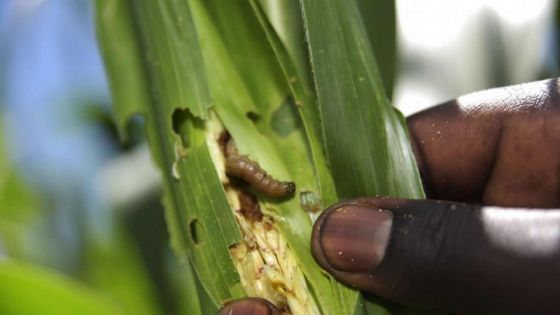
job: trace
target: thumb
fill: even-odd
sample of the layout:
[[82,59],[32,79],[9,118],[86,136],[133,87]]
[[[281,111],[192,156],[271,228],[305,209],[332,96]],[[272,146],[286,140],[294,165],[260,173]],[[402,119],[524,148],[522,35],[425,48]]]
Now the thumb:
[[281,312],[271,303],[263,299],[262,298],[251,298],[246,298],[234,301],[224,306],[218,313],[218,315],[281,315]]
[[560,301],[556,296],[560,289],[560,209],[527,209],[483,207],[468,204],[428,200],[408,200],[388,198],[354,200],[338,204],[328,208],[315,224],[312,240],[313,253],[319,264],[341,281],[349,285],[402,303],[429,308],[441,308],[458,312],[493,313],[559,313]]

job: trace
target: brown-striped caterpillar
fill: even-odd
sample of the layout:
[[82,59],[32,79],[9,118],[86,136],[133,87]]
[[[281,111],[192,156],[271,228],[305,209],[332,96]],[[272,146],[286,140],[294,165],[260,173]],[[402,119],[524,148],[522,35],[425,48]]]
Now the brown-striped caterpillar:
[[226,160],[226,173],[231,176],[241,178],[257,191],[269,197],[280,198],[288,196],[295,192],[295,184],[292,182],[284,182],[274,179],[255,162],[251,160],[246,156],[239,154],[231,138],[227,142],[225,150]]

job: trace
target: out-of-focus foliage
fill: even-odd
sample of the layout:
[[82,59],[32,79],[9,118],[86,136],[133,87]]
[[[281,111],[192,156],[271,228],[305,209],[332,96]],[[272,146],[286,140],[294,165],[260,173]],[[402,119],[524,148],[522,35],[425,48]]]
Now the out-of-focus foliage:
[[36,193],[33,192],[20,177],[17,171],[13,166],[6,151],[7,147],[5,143],[5,138],[0,127],[0,255],[2,252],[15,258],[24,258],[28,249],[25,244],[30,235],[33,231],[32,226],[28,224],[38,219],[39,199]]
[[126,313],[105,296],[88,289],[76,281],[69,278],[45,269],[29,265],[21,261],[0,261],[0,313],[5,314],[31,315],[40,314],[50,314],[69,315],[73,314],[94,315],[104,314],[111,315],[122,315]]
[[[121,145],[114,125],[108,114],[108,95],[96,46],[91,6],[88,0],[34,1],[8,0],[0,4],[0,77],[0,201],[0,260],[9,259],[12,266],[28,261],[21,269],[9,268],[20,274],[30,273],[30,277],[41,277],[37,287],[21,285],[16,293],[30,300],[32,294],[41,294],[40,287],[58,289],[57,278],[71,281],[70,292],[78,284],[88,293],[82,297],[81,290],[76,292],[78,302],[99,295],[122,314],[184,314],[182,289],[171,282],[190,271],[170,268],[166,261],[170,258],[167,234],[163,221],[163,212],[157,189],[118,206],[100,189],[106,180],[123,180],[115,177],[99,178],[98,174],[107,173],[116,158],[125,158],[135,152],[142,135],[136,125],[128,128],[131,141]],[[51,304],[34,313],[51,314],[63,313],[65,300],[74,298],[64,292],[44,298]],[[0,291],[1,304],[16,295],[8,296],[7,284]],[[98,315],[109,312],[100,301],[100,308],[92,311]],[[133,173],[141,175],[144,168],[154,168],[146,163]],[[73,309],[69,309],[72,314],[88,313]],[[137,227],[147,224],[147,228],[140,232]],[[98,303],[96,299],[83,305]],[[38,265],[49,266],[48,271]]]

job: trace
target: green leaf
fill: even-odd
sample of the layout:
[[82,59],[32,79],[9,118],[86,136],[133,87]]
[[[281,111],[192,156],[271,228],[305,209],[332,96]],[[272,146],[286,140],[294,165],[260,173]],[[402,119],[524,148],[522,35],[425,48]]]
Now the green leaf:
[[0,314],[32,315],[39,314],[54,314],[113,315],[125,314],[121,308],[114,304],[110,300],[67,277],[43,268],[13,261],[0,261]]
[[[217,306],[227,299],[243,296],[243,292],[238,289],[239,279],[227,250],[228,246],[240,241],[240,235],[208,151],[208,147],[204,143],[203,122],[196,117],[208,118],[209,94],[197,38],[189,7],[186,1],[154,1],[98,0],[97,5],[98,31],[115,101],[114,105],[118,117],[128,117],[134,113],[140,112],[145,114],[147,134],[153,156],[161,170],[164,183],[166,214],[173,247],[180,259],[185,259],[187,255],[191,256],[199,277],[205,279],[203,286]],[[139,103],[131,105],[118,98],[121,89],[127,89],[127,83],[135,73],[142,75],[144,80],[138,83],[138,89],[129,91]],[[118,49],[121,41],[131,43],[129,48],[138,53],[132,56],[138,60],[133,63],[111,53]],[[186,120],[189,137],[180,137],[173,128],[174,120]],[[123,38],[114,39],[113,34],[121,34]],[[183,155],[188,150],[188,156]]]
[[132,4],[135,15],[136,22],[140,31],[140,41],[145,64],[151,86],[152,97],[164,104],[166,109],[171,111],[175,108],[188,108],[191,113],[198,118],[207,119],[210,102],[202,59],[198,44],[198,40],[187,1],[173,0],[171,1],[133,1]]
[[383,195],[417,198],[423,197],[423,191],[405,126],[395,109],[390,105],[385,94],[374,57],[355,0],[341,2],[334,0],[301,0],[306,27],[306,31],[319,105],[327,157],[334,179],[339,197],[344,198]]
[[[311,85],[307,86],[307,83],[311,82],[311,74],[309,61],[303,28],[303,22],[300,9],[299,0],[285,0],[281,1],[273,0],[251,0],[251,4],[255,9],[258,2],[260,14],[259,20],[262,26],[262,17],[266,17],[266,23],[269,26],[263,26],[267,33],[267,37],[270,36],[268,28],[274,30],[275,35],[283,45],[294,66],[299,72],[300,80],[305,82],[306,87],[312,87]],[[276,51],[275,45],[272,41],[271,44]]]
[[131,8],[128,0],[96,0],[96,6],[97,32],[98,42],[102,52],[111,90],[113,103],[113,112],[121,137],[125,137],[126,124],[133,114],[144,114],[148,107],[150,96],[143,63],[141,50],[136,32]]
[[389,0],[357,0],[358,5],[370,43],[375,54],[381,78],[387,94],[390,100],[393,92],[397,62],[396,19],[396,12],[395,1]]
[[202,146],[193,149],[185,159],[181,160],[179,172],[183,178],[190,178],[181,181],[183,190],[181,196],[188,208],[188,212],[184,213],[188,218],[190,234],[188,240],[192,253],[190,257],[195,265],[198,276],[204,280],[204,286],[212,298],[218,304],[228,299],[242,296],[243,292],[236,292],[236,287],[239,279],[228,253],[227,248],[241,239],[240,235],[218,176],[206,145]]
[[[311,153],[314,166],[314,170],[322,201],[321,205],[325,207],[337,201],[337,197],[333,180],[328,169],[326,159],[322,151],[321,128],[318,109],[315,100],[312,84],[308,76],[308,69],[303,66],[307,63],[298,60],[303,56],[295,52],[290,54],[287,47],[290,43],[283,42],[277,32],[269,21],[264,11],[256,0],[250,0],[251,4],[255,12],[279,63],[293,95],[301,118],[302,119]],[[296,2],[295,6],[298,7]]]
[[[276,178],[290,179],[296,182],[300,190],[316,191],[321,182],[317,182],[309,166],[313,164],[308,155],[304,131],[299,128],[294,129],[288,137],[279,136],[274,129],[273,121],[275,114],[290,116],[295,114],[289,111],[279,114],[286,106],[294,108],[294,104],[287,104],[281,101],[289,95],[288,80],[277,63],[274,52],[268,45],[267,39],[253,15],[251,8],[238,2],[220,2],[219,6],[211,6],[207,11],[203,10],[198,1],[192,1],[195,21],[200,37],[205,39],[202,46],[208,72],[208,76],[216,111],[227,129],[232,134],[241,153],[248,155]],[[310,248],[311,222],[296,198],[279,203],[270,201],[265,207],[271,215],[278,217],[280,228],[294,253],[324,314],[348,314],[353,312],[358,294],[341,285],[323,273],[312,257]],[[250,67],[231,58],[229,52],[234,49],[244,50],[244,44],[260,54],[251,58],[268,60],[267,67]],[[326,183],[320,191],[327,202],[336,200],[331,178],[326,174],[326,165],[323,158],[322,172],[328,176],[322,183]],[[230,40],[224,40],[225,45],[221,45],[221,38],[236,35],[228,35],[227,29],[246,30],[243,37],[236,36],[235,47],[226,45]],[[267,95],[251,93],[254,88],[251,82],[258,82],[265,88],[269,86]],[[255,112],[261,120],[254,124],[246,115],[250,110]],[[313,105],[310,91],[305,91],[308,103]],[[228,85],[236,88],[227,88],[219,82],[225,82],[226,74]],[[293,85],[291,89],[303,89],[301,85]],[[312,133],[315,143],[318,143],[318,136]],[[221,24],[220,33],[214,28]],[[317,148],[316,154],[321,155],[320,147]],[[308,135],[316,130],[306,130]],[[224,12],[228,13],[228,19],[224,18]],[[284,83],[279,83],[278,78],[282,78]],[[212,12],[212,20],[207,12]],[[215,2],[206,0],[205,4]],[[211,23],[217,19],[222,22]],[[223,10],[222,15],[218,11]],[[249,25],[239,26],[245,23]]]

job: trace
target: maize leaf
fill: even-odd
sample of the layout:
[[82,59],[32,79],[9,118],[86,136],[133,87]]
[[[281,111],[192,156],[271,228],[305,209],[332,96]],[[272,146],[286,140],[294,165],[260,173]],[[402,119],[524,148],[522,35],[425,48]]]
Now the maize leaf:
[[422,198],[424,194],[402,117],[390,104],[385,94],[374,56],[355,1],[319,0],[300,0],[302,7],[306,28],[306,32],[318,101],[327,158],[336,184],[339,197],[344,198],[379,195],[386,195],[410,198]]

